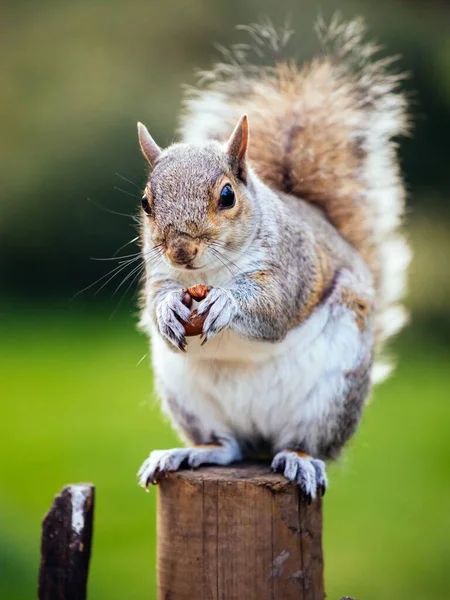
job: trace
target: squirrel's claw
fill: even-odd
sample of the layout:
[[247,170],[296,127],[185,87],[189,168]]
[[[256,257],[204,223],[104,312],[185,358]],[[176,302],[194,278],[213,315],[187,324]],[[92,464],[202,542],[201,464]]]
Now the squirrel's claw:
[[203,326],[203,338],[202,345],[218,333],[230,325],[237,311],[237,303],[230,291],[223,288],[212,288],[207,296],[200,304],[197,311],[199,315],[207,313]]
[[185,329],[180,320],[190,323],[190,310],[183,302],[184,294],[182,290],[178,290],[169,292],[165,299],[158,304],[156,311],[157,322],[160,333],[174,345],[175,347],[184,352],[186,349]]
[[177,471],[184,466],[192,468],[196,468],[204,464],[211,464],[226,465],[241,459],[241,452],[238,444],[233,439],[226,439],[222,445],[216,445],[212,444],[200,447],[180,448],[165,450],[156,450],[151,452],[149,456],[143,464],[138,473],[139,484],[146,489],[152,484],[156,484],[169,472]]
[[163,450],[156,450],[150,453],[149,457],[145,460],[138,473],[139,484],[146,489],[153,484],[157,484],[168,472],[178,470],[187,457],[189,450],[188,448],[179,448],[181,449]]
[[298,484],[302,490],[306,500],[310,502],[315,498],[317,494],[323,496],[328,485],[324,462],[320,459],[316,459],[308,455],[300,455],[294,451],[285,450],[275,455],[271,467],[274,472],[280,472],[289,480]]

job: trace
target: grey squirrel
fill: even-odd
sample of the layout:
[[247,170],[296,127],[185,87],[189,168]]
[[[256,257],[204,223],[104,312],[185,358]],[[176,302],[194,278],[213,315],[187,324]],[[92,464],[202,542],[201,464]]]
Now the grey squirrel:
[[[409,257],[408,245],[399,230],[404,209],[404,193],[393,137],[408,132],[407,103],[399,88],[401,76],[389,71],[390,60],[376,58],[377,46],[364,42],[365,26],[359,19],[346,24],[334,19],[329,27],[319,26],[325,52],[301,68],[292,61],[278,61],[272,66],[256,67],[249,63],[241,45],[231,50],[229,63],[221,63],[202,75],[200,86],[187,92],[181,124],[182,141],[161,150],[143,125],[138,124],[140,147],[151,169],[142,202],[141,242],[146,275],[142,293],[142,328],[151,335],[153,364],[157,389],[165,410],[190,446],[152,452],[139,471],[140,482],[145,488],[169,471],[206,464],[226,465],[265,450],[272,460],[272,468],[297,483],[310,499],[327,489],[325,460],[335,458],[356,429],[373,381],[387,375],[387,367],[378,361],[383,342],[402,327],[406,315],[400,304]],[[187,288],[197,284],[209,285],[207,297],[193,304],[201,320],[202,336],[187,337],[184,324],[192,320],[192,308],[184,300]],[[264,41],[276,49],[281,39],[270,25],[254,25],[250,33],[260,49]]]

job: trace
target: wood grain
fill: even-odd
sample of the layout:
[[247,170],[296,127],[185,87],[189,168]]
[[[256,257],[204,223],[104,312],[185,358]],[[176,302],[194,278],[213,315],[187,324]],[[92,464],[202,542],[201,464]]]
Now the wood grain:
[[324,600],[321,532],[321,503],[318,498],[309,505],[305,503],[297,487],[279,475],[271,473],[267,464],[247,464],[229,467],[209,467],[193,471],[187,470],[172,474],[160,482],[158,494],[158,600]]

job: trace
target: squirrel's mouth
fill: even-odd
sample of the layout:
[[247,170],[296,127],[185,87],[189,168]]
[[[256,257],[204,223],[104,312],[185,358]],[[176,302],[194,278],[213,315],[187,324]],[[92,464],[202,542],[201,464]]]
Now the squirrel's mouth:
[[191,262],[187,262],[183,263],[171,260],[170,259],[166,257],[167,262],[171,268],[182,271],[189,270],[198,270],[202,269],[203,265],[196,266]]

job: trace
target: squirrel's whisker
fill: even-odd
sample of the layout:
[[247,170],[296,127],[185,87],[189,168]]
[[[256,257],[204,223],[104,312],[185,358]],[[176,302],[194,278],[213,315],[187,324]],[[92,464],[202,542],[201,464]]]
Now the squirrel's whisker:
[[209,249],[214,257],[218,259],[223,266],[228,269],[232,276],[233,278],[235,275],[235,274],[227,263],[221,258],[220,254],[215,248],[211,247]]
[[134,215],[132,215],[112,210],[105,207],[90,198],[87,198],[88,203],[89,202],[101,210],[110,214],[121,216],[132,219],[133,221],[138,222],[139,222],[138,218]]
[[98,261],[119,261],[123,259],[131,258],[134,259],[140,256],[141,256],[141,252],[138,252],[133,254],[127,255],[118,256],[106,257],[91,257],[91,260]]
[[143,269],[144,265],[140,263],[131,270],[124,278],[116,288],[112,295],[113,296],[117,295],[116,294],[123,285],[137,272]]
[[114,189],[123,193],[131,197],[141,200],[141,195],[134,194],[117,186],[114,186]]
[[139,236],[136,236],[131,240],[122,245],[119,249],[117,249],[113,255],[114,258],[123,248],[124,248],[128,245],[138,241],[139,240]]
[[[123,293],[117,305],[114,310],[110,316],[110,320],[114,316],[121,305],[125,297],[132,286],[136,281],[142,274],[145,268],[145,264],[142,264],[137,272],[131,280],[130,282]],[[134,296],[135,295],[137,287],[136,288],[133,295]]]
[[233,261],[227,257],[226,257],[216,248],[210,247],[211,251],[214,251],[215,255],[221,260],[222,264],[228,268],[233,276],[236,274],[231,271],[230,265],[234,267],[237,271],[239,273],[244,273],[242,269]]
[[134,186],[135,187],[139,190],[141,189],[141,187],[132,181],[128,179],[124,176],[116,172],[115,175],[122,179],[122,180],[127,182]]
[[119,266],[117,270],[112,274],[110,278],[105,281],[102,285],[95,293],[94,295],[96,295],[113,279],[120,273],[124,271],[129,265],[129,263],[125,263],[125,264]]
[[[97,279],[92,283],[75,293],[70,300],[71,301],[75,299],[79,295],[92,288],[99,283],[112,274],[112,277],[105,283],[107,283],[113,278],[130,264],[134,261],[127,261],[126,263],[117,265],[111,270]],[[95,293],[98,293],[99,290]],[[103,287],[101,289],[105,286],[101,286]]]

